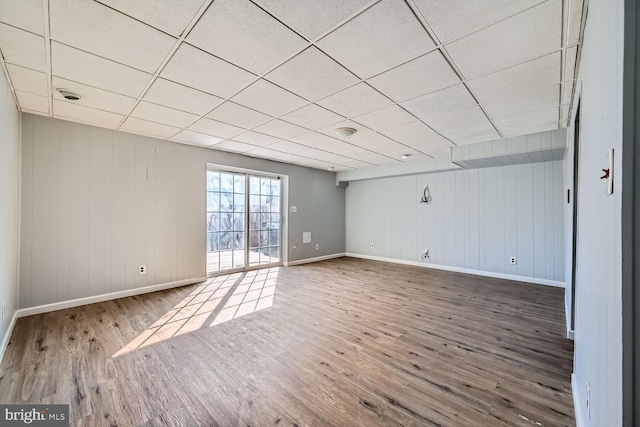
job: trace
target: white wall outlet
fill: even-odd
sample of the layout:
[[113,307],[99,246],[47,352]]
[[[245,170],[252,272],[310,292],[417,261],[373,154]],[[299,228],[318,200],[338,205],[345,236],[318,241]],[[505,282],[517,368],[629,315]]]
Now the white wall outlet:
[[138,270],[138,274],[142,275],[146,274],[146,265],[140,265]]
[[374,246],[375,246],[373,242],[370,244],[372,250],[373,248],[374,250]]
[[290,206],[290,212],[293,213],[297,213],[297,206]]
[[517,264],[517,260],[516,257],[510,257],[510,264],[513,265]]
[[316,250],[319,250],[320,246],[319,244],[316,244],[315,247]]

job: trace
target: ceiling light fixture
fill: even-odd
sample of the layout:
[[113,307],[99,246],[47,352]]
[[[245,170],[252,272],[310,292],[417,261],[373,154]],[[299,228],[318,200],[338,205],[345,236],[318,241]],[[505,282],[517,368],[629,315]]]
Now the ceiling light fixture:
[[400,156],[401,158],[402,159],[406,159],[410,157],[412,155],[408,154],[404,154]]
[[65,89],[58,88],[56,89],[65,99],[75,101],[79,100],[82,97],[70,91]]
[[331,166],[327,168],[328,171],[332,171],[336,168],[332,166]]
[[350,137],[357,132],[357,130],[353,128],[347,127],[341,127],[343,128],[338,128],[335,130],[335,134],[341,138],[348,138]]

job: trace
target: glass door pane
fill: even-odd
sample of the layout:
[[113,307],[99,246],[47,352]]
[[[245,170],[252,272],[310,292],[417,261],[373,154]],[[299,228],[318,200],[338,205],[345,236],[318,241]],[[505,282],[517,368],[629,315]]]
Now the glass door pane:
[[221,172],[207,171],[207,273],[214,273],[226,270],[246,267],[245,252],[245,224],[244,217],[246,213],[245,194],[245,175]]
[[249,175],[249,266],[271,264],[280,262],[281,225],[280,227],[281,179]]

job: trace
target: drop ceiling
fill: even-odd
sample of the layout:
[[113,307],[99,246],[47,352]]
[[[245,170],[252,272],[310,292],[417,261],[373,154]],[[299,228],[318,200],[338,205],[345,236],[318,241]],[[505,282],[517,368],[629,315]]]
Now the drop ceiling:
[[[565,127],[574,83],[583,5],[582,0],[478,0],[471,2],[438,0],[140,0],[0,0],[0,48],[3,66],[21,111],[189,144],[317,168],[339,171],[447,156],[450,147]],[[359,131],[348,139],[340,140],[333,131],[346,125]],[[62,87],[83,96],[78,102],[67,101],[56,91]]]

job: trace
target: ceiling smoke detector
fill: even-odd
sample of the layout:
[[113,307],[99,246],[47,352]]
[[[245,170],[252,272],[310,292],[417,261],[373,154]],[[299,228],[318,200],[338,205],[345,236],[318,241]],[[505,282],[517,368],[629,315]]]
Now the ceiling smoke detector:
[[75,101],[79,100],[82,97],[68,90],[59,88],[57,90],[65,99]]
[[357,132],[357,130],[353,128],[347,127],[344,127],[340,128],[336,128],[335,133],[338,137],[343,138],[347,138],[351,136]]

